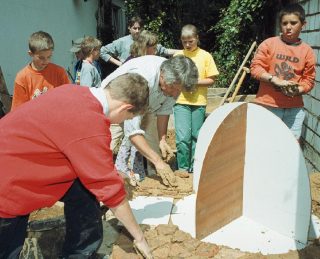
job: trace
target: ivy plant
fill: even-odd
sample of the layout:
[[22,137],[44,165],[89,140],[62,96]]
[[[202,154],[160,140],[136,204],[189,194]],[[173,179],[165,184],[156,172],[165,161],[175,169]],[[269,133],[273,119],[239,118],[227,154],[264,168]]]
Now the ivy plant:
[[228,87],[247,53],[253,41],[255,41],[257,36],[256,24],[262,17],[262,12],[267,0],[231,0],[229,6],[226,8],[221,10],[221,18],[218,23],[211,28],[216,33],[216,39],[215,50],[213,51],[213,55],[219,69],[221,76],[218,77],[215,83],[215,87]]

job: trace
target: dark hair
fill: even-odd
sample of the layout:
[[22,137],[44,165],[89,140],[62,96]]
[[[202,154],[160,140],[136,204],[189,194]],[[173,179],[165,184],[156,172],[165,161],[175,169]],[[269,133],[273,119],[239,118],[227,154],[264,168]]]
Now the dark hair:
[[130,18],[128,22],[128,27],[132,27],[135,23],[138,23],[140,26],[141,27],[145,26],[144,25],[143,21],[140,16],[134,16]]
[[305,11],[301,5],[296,3],[292,4],[289,4],[283,7],[280,12],[279,15],[279,21],[280,23],[284,15],[293,14],[297,15],[302,24],[303,23],[305,22]]

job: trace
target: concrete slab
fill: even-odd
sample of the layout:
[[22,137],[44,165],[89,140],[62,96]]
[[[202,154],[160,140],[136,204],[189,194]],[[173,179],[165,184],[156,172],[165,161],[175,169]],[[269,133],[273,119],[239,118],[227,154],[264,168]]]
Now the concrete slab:
[[266,227],[265,226],[254,221],[249,218],[242,216],[202,240],[203,241],[220,245],[226,245],[231,248],[253,253],[257,253],[259,252],[265,255],[270,254],[281,254],[289,252],[289,250],[299,250],[305,247],[307,245],[298,242],[293,239],[283,235]]
[[129,202],[132,209],[134,215],[136,219],[139,224],[146,224],[155,226],[161,224],[169,224],[170,214],[172,209],[173,203],[173,198],[167,197],[159,197],[139,196]]

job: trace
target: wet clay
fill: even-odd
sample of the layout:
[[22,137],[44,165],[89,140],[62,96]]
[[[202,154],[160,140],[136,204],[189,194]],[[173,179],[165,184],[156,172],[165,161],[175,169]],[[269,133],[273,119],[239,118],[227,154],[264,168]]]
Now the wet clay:
[[[191,237],[191,235],[179,230],[177,226],[171,225],[160,225],[155,228],[145,230],[144,234],[152,252],[154,258],[190,258],[213,258],[218,252],[220,248],[216,245],[199,241]],[[117,244],[113,249],[111,257],[112,259],[137,258],[142,258],[140,255],[136,254],[132,246],[132,242],[125,229],[121,234],[117,242]]]
[[[223,246],[203,242],[193,238],[189,234],[179,230],[177,226],[169,224],[170,225],[160,225],[153,229],[148,226],[142,225],[146,239],[151,249],[152,253],[154,259],[165,259],[169,258],[176,259],[180,258],[193,259],[215,258],[216,259],[315,259],[320,258],[320,246],[318,241],[316,241],[300,251],[290,251],[284,254],[264,255],[260,253],[249,253]],[[114,245],[110,259],[140,259],[143,257],[136,253],[133,247],[133,241],[128,232],[124,229],[122,229],[118,239]]]
[[[310,174],[311,196],[312,198],[312,213],[318,217],[319,219],[320,217],[320,173],[312,173],[314,174]],[[320,254],[319,257],[320,259]]]
[[143,181],[138,183],[137,187],[133,188],[127,187],[127,191],[131,197],[144,196],[158,196],[171,197],[175,199],[180,199],[191,194],[193,190],[192,189],[192,175],[187,173],[177,172],[179,173],[175,173],[175,180],[176,186],[166,186],[161,180],[160,176],[154,176],[146,177]]
[[[190,235],[179,230],[177,226],[170,225],[160,225],[156,228],[145,225],[141,225],[147,240],[153,252],[154,259],[163,258],[177,258],[202,259],[206,258],[225,259],[313,259],[320,258],[320,249],[319,240],[314,240],[312,244],[301,250],[297,251],[291,251],[285,254],[273,255],[263,255],[259,253],[249,253],[243,252],[237,249],[205,243],[191,237]],[[148,177],[143,181],[139,183],[137,187],[133,187],[126,183],[128,199],[141,195],[152,196],[163,196],[172,197],[179,199],[192,193],[192,175],[182,172],[175,172],[178,183],[178,187],[169,187],[162,184],[159,176]],[[112,256],[109,258],[118,259],[141,259],[142,257],[136,253],[133,247],[133,241],[130,235],[124,228],[121,228],[118,239],[114,244],[112,248]],[[315,173],[310,175],[310,179],[312,198],[312,210],[314,215],[320,216],[320,173]],[[55,206],[31,213],[30,220],[39,220],[63,215],[63,207]],[[113,222],[115,228],[118,228],[118,224],[112,215],[107,221]]]
[[157,169],[157,173],[161,178],[163,184],[170,187],[177,187],[178,185],[177,178],[172,171],[172,170],[168,164],[167,166],[162,169]]

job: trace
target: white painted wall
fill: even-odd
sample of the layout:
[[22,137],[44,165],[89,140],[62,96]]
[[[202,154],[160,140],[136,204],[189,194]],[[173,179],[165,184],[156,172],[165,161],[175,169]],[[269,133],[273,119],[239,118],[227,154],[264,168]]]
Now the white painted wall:
[[304,96],[304,101],[306,113],[306,119],[304,123],[303,134],[302,134],[304,145],[304,154],[306,158],[307,165],[310,172],[315,171],[320,172],[320,0],[306,0],[302,1],[296,1],[303,6],[306,12],[306,19],[307,23],[306,27],[301,34],[301,38],[310,45],[313,49],[317,59],[316,72],[316,79],[315,86],[312,91],[308,94]]
[[96,36],[96,20],[95,16],[98,6],[98,0],[63,0],[0,0],[0,65],[2,69],[9,92],[12,93],[13,89],[13,84],[16,73],[21,69],[29,62],[28,49],[28,38],[34,32],[41,30],[48,32],[53,38],[55,46],[52,62],[64,67],[66,70],[68,67],[72,70],[73,55],[69,51],[73,40],[86,35]]

